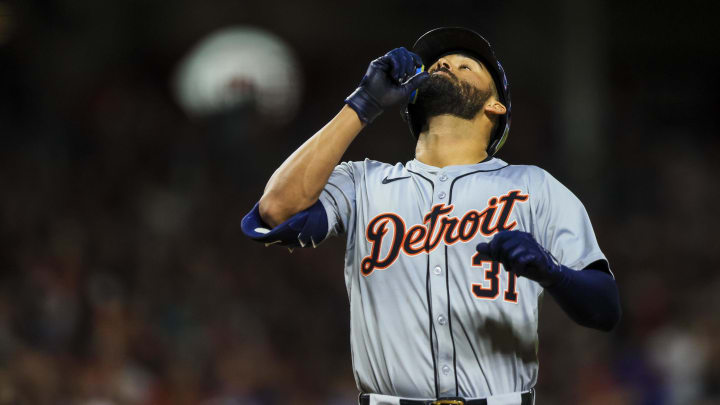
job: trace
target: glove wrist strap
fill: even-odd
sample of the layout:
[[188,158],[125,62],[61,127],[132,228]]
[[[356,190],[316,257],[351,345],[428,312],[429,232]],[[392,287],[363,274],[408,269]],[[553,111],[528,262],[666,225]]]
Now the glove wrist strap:
[[363,123],[368,124],[372,123],[383,111],[383,110],[379,104],[366,90],[361,87],[359,87],[349,96],[345,99],[345,103],[349,105],[358,115],[358,116]]

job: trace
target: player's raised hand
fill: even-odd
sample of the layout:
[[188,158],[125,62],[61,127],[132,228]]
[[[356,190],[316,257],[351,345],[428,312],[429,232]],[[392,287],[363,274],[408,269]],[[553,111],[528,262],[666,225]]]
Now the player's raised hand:
[[479,253],[502,263],[506,270],[535,281],[546,287],[554,284],[562,278],[562,268],[544,248],[529,233],[520,231],[501,231],[488,243],[479,243],[476,248]]
[[362,79],[359,86],[345,101],[358,115],[361,121],[366,124],[370,123],[382,113],[384,109],[402,102],[406,102],[412,92],[428,78],[427,72],[416,73],[417,68],[422,67],[422,60],[418,55],[401,47],[393,50],[371,62],[366,73]]

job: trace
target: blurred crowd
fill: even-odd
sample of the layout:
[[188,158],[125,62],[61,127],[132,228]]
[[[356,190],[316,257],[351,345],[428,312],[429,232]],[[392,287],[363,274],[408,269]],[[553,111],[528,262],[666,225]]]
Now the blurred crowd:
[[[175,404],[351,404],[358,397],[350,362],[348,304],[342,272],[343,240],[326,241],[320,248],[289,251],[255,244],[241,234],[238,223],[261,195],[265,181],[288,154],[338,110],[369,62],[389,42],[373,37],[357,52],[335,61],[324,61],[326,51],[292,41],[305,72],[305,101],[297,118],[281,128],[257,115],[251,103],[199,120],[188,119],[173,99],[169,84],[176,62],[198,36],[232,20],[249,8],[261,14],[259,7],[215,0],[211,8],[180,0],[172,13],[155,1],[100,6],[94,2],[0,2],[0,404],[164,405]],[[611,103],[600,183],[572,183],[573,168],[564,165],[543,94],[516,98],[513,133],[499,157],[511,163],[539,164],[577,192],[588,208],[600,244],[617,278],[625,312],[618,328],[609,335],[575,326],[547,296],[540,317],[538,404],[720,404],[720,261],[718,257],[720,145],[717,122],[720,54],[692,56],[673,48],[677,57],[700,62],[692,74],[678,74],[678,66],[660,67],[655,62],[673,59],[646,54],[639,67],[623,58],[635,50],[616,51],[619,61],[609,70]],[[400,118],[390,113],[348,152],[348,159],[409,160],[413,149]],[[522,79],[532,66],[506,65],[511,78]],[[359,38],[319,38],[334,44]],[[272,28],[294,30],[280,18]],[[500,19],[506,10],[482,9]],[[397,131],[396,141],[382,134]],[[422,31],[403,33],[412,39]]]

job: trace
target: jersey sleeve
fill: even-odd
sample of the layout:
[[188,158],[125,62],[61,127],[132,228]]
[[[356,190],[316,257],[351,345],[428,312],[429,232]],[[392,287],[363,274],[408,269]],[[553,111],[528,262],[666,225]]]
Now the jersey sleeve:
[[291,248],[311,246],[315,247],[328,237],[345,233],[355,214],[355,197],[354,178],[351,163],[342,163],[334,169],[318,200],[311,206],[272,228],[262,221],[259,211],[259,202],[242,220],[241,226],[243,233],[255,241],[265,243],[267,247],[275,244]]
[[319,198],[327,214],[328,228],[328,233],[326,237],[341,235],[347,233],[354,220],[356,212],[356,190],[355,185],[356,181],[352,163],[348,162],[341,162],[333,171]]
[[542,246],[550,252],[561,265],[577,270],[581,270],[590,264],[599,260],[607,261],[598,244],[587,212],[580,200],[566,187],[544,170],[538,169],[541,177],[532,181],[536,189],[531,189],[531,201],[534,217],[534,236]]

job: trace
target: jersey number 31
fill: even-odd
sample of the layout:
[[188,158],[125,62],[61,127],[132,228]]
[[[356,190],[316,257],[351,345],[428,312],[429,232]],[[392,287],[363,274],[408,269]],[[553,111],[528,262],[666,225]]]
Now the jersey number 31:
[[[494,300],[498,298],[500,291],[500,285],[501,263],[484,259],[485,258],[477,253],[472,258],[472,266],[476,267],[480,267],[480,270],[484,270],[485,281],[481,284],[472,284],[472,293],[476,298],[483,299]],[[517,279],[517,275],[507,272],[507,285],[503,295],[503,300],[507,302],[517,303],[518,297],[516,289]]]

